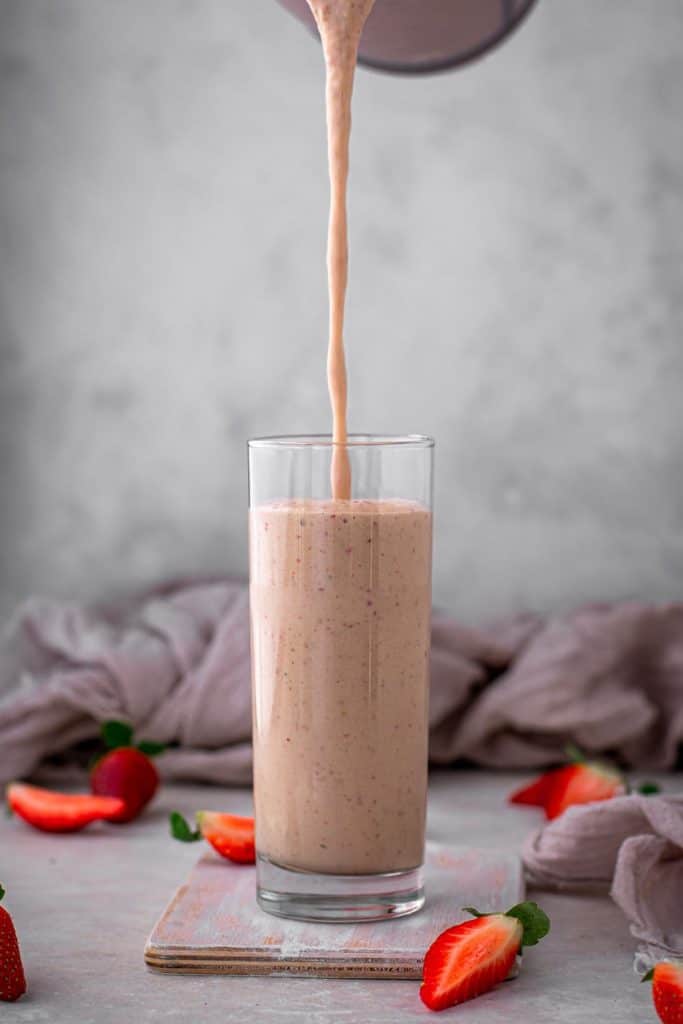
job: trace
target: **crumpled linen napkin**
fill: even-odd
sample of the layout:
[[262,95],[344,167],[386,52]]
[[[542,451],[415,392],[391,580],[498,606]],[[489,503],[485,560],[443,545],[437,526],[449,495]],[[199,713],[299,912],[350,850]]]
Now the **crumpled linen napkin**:
[[[98,734],[100,722],[110,718],[128,719],[141,737],[175,745],[156,762],[164,778],[247,785],[251,777],[248,600],[246,584],[238,580],[177,581],[109,604],[83,606],[31,598],[17,612],[0,637],[0,782],[30,775],[42,761]],[[627,765],[660,769],[674,766],[683,735],[683,603],[656,606],[630,603],[589,606],[545,622],[535,616],[521,616],[481,629],[468,628],[440,613],[433,615],[430,756],[435,763],[447,763],[464,758],[481,765],[504,768],[542,766],[562,759],[565,744],[571,739],[588,752],[613,752]],[[628,797],[568,811],[528,842],[524,856],[533,882],[555,888],[607,887],[629,918],[646,962],[667,953],[683,954],[683,797]]]
[[[82,606],[32,598],[19,609],[0,637],[0,782],[32,773],[42,760],[98,733],[99,722],[110,717],[127,718],[144,738],[175,745],[158,762],[163,777],[245,785],[251,774],[248,600],[245,582],[229,580],[177,581],[106,605]],[[683,737],[683,603],[655,606],[627,603],[589,606],[545,622],[535,616],[520,616],[481,629],[469,628],[438,612],[433,616],[430,757],[440,765],[463,759],[489,767],[536,767],[560,760],[569,739],[589,752],[612,751],[627,765],[659,769],[673,766]]]
[[163,778],[248,785],[251,778],[251,710],[249,680],[250,663],[247,589],[241,581],[172,584],[107,606],[85,607],[32,598],[19,609],[0,642],[0,782],[28,775],[45,759],[99,734],[99,723],[112,718],[127,719],[143,738],[178,744],[156,760]]
[[629,920],[632,933],[639,943],[635,966],[639,974],[664,957],[683,957],[683,795],[644,796],[633,794],[582,806],[573,806],[528,838],[522,851],[528,880],[536,887],[568,891],[592,890],[608,891]]

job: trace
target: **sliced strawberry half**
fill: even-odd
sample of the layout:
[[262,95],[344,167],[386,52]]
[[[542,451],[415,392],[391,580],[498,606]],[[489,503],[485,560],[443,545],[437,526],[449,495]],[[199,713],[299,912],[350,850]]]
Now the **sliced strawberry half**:
[[554,819],[564,812],[570,806],[607,800],[626,791],[621,775],[614,770],[599,764],[586,762],[569,765],[557,772],[545,804],[546,815],[548,819]]
[[443,932],[428,950],[424,963],[424,980],[420,990],[420,998],[431,1010],[441,1010],[475,997],[492,988],[507,977],[521,946],[522,926],[519,921],[501,914],[496,914],[462,923]]
[[653,1000],[656,1011],[663,1024],[683,1024],[683,962],[667,961],[661,961],[641,980],[652,980],[653,985],[652,990]]
[[510,803],[537,806],[544,808],[548,819],[556,818],[569,806],[605,800],[626,792],[627,788],[620,773],[609,767],[599,763],[586,761],[580,751],[572,747],[567,750],[574,763],[546,772],[526,786],[512,793],[508,799]]
[[255,864],[254,818],[209,811],[201,811],[196,814],[198,828],[193,831],[180,813],[174,811],[170,816],[171,833],[176,839],[186,842],[193,842],[205,838],[221,856],[236,863],[247,864]]
[[534,945],[548,932],[550,925],[547,916],[535,903],[527,902],[516,905],[506,913],[482,914],[472,908],[464,908],[477,916],[443,932],[430,947],[425,957],[420,998],[431,1010],[441,1010],[473,998],[489,990],[507,978],[518,954],[523,945]]
[[255,863],[254,819],[222,813],[204,811],[197,814],[198,825],[204,837],[220,855],[238,863],[251,864]]
[[95,820],[114,820],[125,808],[125,802],[119,798],[84,794],[65,794],[22,783],[10,783],[6,789],[7,801],[12,811],[35,828],[49,832],[69,832],[78,831]]

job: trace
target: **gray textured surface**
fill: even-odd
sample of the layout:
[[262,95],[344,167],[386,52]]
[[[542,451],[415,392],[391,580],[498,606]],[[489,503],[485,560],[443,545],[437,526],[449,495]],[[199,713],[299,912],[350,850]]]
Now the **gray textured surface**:
[[[178,571],[245,568],[245,438],[252,433],[327,429],[329,418],[324,390],[326,181],[320,52],[300,27],[272,1],[227,4],[219,0],[0,0],[0,616],[29,591],[82,595]],[[633,595],[664,598],[680,595],[683,570],[680,379],[683,372],[683,137],[679,124],[683,77],[683,6],[679,0],[542,0],[522,30],[492,58],[459,73],[417,81],[358,75],[352,177],[352,261],[347,334],[351,369],[351,426],[357,430],[426,431],[439,438],[435,596],[469,619],[522,607],[553,608],[587,598]]]
[[[15,1006],[3,1006],[2,1020],[12,1024],[109,1024],[199,1020],[208,1024],[242,1024],[246,1019],[261,1024],[390,1024],[427,1021],[431,1016],[418,1000],[418,983],[170,976],[147,973],[141,956],[151,926],[199,854],[197,846],[176,844],[166,835],[166,813],[174,807],[189,813],[200,806],[248,813],[250,800],[246,792],[170,786],[143,819],[115,833],[113,828],[61,837],[39,834],[18,821],[0,820],[1,873],[20,937],[31,995]],[[505,1024],[518,1020],[531,1024],[644,1024],[655,1019],[649,986],[641,985],[632,970],[633,943],[621,912],[606,898],[535,894],[553,921],[550,936],[536,949],[529,950],[519,979],[454,1011],[454,1019],[463,1024]],[[519,780],[515,776],[480,773],[438,773],[431,780],[428,834],[433,840],[516,849],[541,817],[536,809],[507,807],[505,796]]]

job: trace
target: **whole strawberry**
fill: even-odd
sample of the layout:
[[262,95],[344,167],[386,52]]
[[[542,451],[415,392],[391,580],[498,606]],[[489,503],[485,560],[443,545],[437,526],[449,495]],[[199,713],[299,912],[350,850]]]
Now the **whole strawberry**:
[[652,992],[654,1005],[660,1020],[665,1024],[683,1024],[683,961],[661,961],[650,971],[644,976],[643,981],[652,980]]
[[129,822],[138,816],[154,796],[159,784],[159,776],[151,758],[164,750],[162,745],[145,741],[133,746],[133,730],[126,722],[108,721],[102,727],[102,737],[109,751],[96,761],[90,771],[90,783],[93,794],[120,797],[124,802],[124,809],[108,820],[121,823]]
[[[26,992],[27,987],[20,955],[18,940],[12,920],[8,912],[0,905],[0,1001],[16,1001]],[[4,897],[5,891],[0,884],[0,901]]]

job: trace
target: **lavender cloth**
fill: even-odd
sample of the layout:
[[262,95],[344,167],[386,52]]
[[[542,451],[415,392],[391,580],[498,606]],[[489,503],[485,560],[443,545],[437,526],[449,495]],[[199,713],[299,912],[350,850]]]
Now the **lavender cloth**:
[[[0,782],[31,774],[43,760],[97,734],[99,722],[112,717],[127,718],[144,738],[177,744],[158,760],[163,777],[223,783],[248,784],[251,770],[248,611],[246,586],[239,580],[170,584],[108,606],[84,607],[33,599],[19,609],[0,640]],[[672,768],[683,736],[683,605],[649,606],[630,604],[587,606],[570,615],[545,622],[527,615],[483,629],[467,628],[440,614],[433,616],[430,758],[441,765],[463,757],[481,765],[501,768],[542,766],[561,758],[566,741],[572,740],[589,752],[613,751],[627,764],[643,768]]]
[[[246,586],[240,581],[175,583],[112,605],[87,608],[34,599],[19,609],[0,642],[0,781],[30,775],[44,759],[98,734],[99,722],[113,717],[128,719],[146,739],[176,744],[157,760],[163,777],[245,785],[251,776],[248,606]],[[589,606],[546,623],[534,617],[519,617],[482,630],[463,627],[441,614],[433,617],[430,757],[439,764],[462,758],[493,767],[533,767],[557,761],[570,738],[589,752],[611,751],[633,767],[672,768],[683,736],[683,606]],[[683,798],[626,797],[583,808],[572,808],[530,841],[524,853],[532,881],[553,887],[612,886],[612,895],[627,915],[647,961],[663,953],[683,953]]]
[[641,973],[664,957],[683,956],[683,796],[650,796],[629,795],[590,805],[572,807],[527,840],[522,853],[528,878],[536,887],[572,891],[589,890],[608,891],[630,921],[632,934],[640,943],[635,967]]

